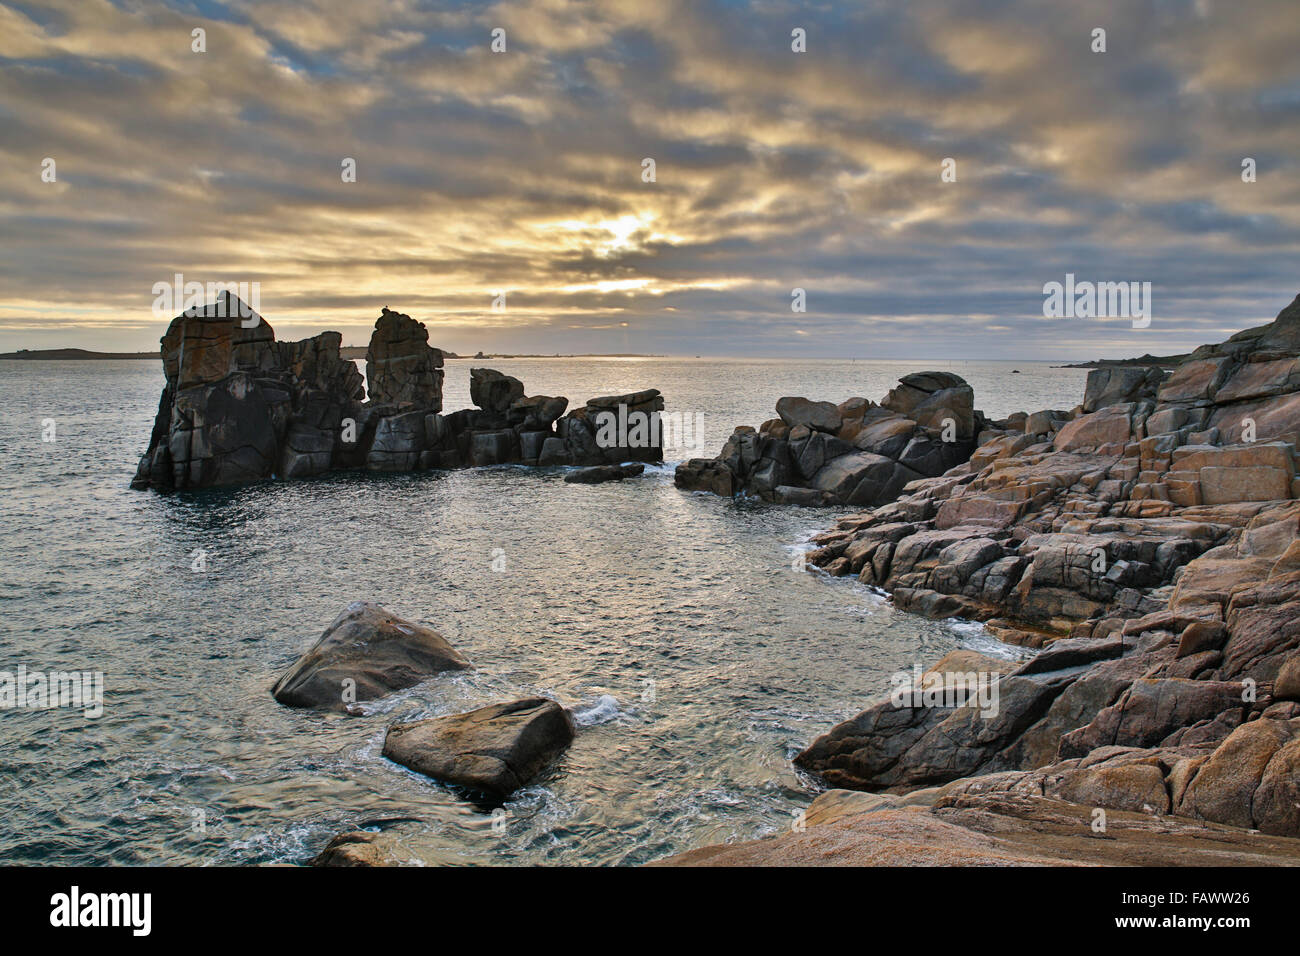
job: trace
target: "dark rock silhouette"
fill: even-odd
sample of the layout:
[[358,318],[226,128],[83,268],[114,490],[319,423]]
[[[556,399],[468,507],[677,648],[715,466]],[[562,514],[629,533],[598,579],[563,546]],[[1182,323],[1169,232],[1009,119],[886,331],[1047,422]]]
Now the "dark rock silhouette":
[[142,457],[131,487],[167,491],[227,485],[270,478],[301,478],[337,470],[399,472],[519,463],[531,465],[599,465],[663,460],[658,417],[664,403],[656,389],[596,399],[564,416],[568,398],[525,395],[521,381],[492,369],[471,369],[471,397],[477,407],[442,415],[443,353],[429,345],[426,326],[402,313],[383,307],[367,350],[367,388],[353,361],[340,357],[341,334],[329,331],[298,342],[277,342],[272,327],[236,297],[223,292],[223,298],[201,310],[191,310],[174,319],[161,341],[166,380],[148,447]]

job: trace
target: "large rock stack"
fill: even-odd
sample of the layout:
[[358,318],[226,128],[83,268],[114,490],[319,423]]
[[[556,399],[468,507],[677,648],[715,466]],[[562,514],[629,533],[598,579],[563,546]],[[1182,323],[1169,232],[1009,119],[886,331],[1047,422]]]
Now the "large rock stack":
[[268,478],[297,478],[345,469],[396,472],[518,463],[530,465],[596,465],[663,460],[658,416],[665,406],[657,389],[597,399],[563,417],[568,398],[525,395],[521,381],[492,369],[471,369],[471,398],[477,407],[442,415],[443,354],[429,345],[425,324],[385,307],[376,322],[367,353],[368,403],[360,374],[353,362],[340,358],[340,333],[328,332],[297,342],[276,342],[272,327],[230,294],[202,310],[192,310],[173,320],[161,342],[166,382],[148,447],[131,486],[165,491],[223,485]]
[[1001,699],[992,717],[970,707],[882,701],[818,739],[795,761],[841,787],[899,792],[946,784],[943,794],[1013,792],[1116,809],[1175,815],[1300,837],[1300,574],[1300,510],[1296,446],[1300,433],[1300,302],[1298,298],[1271,323],[1197,350],[1170,374],[1139,369],[1100,369],[1090,375],[1084,404],[1069,413],[1020,414],[986,429],[971,460],[939,477],[912,483],[895,503],[849,518],[817,538],[811,564],[891,591],[896,605],[932,615],[982,618],[1004,639],[1046,649],[1010,675],[994,675]]
[[340,357],[341,335],[330,331],[300,342],[278,343],[269,324],[231,294],[223,293],[223,298],[201,310],[193,309],[174,319],[160,342],[166,380],[148,449],[141,460],[131,487],[169,490],[229,484],[276,476],[292,477],[326,471],[340,449],[342,419],[360,414],[364,388],[355,364]]
[[894,499],[910,481],[941,474],[969,458],[984,417],[973,406],[973,390],[960,376],[945,372],[925,372],[906,375],[879,405],[864,398],[852,398],[837,405],[798,397],[781,398],[776,405],[778,416],[757,428],[739,426],[716,459],[692,459],[677,466],[676,483],[679,488],[728,496],[746,494],[781,503],[808,505],[877,505]]
[[442,410],[443,357],[441,351],[429,346],[426,326],[407,315],[384,308],[376,323],[367,352],[367,384],[370,400],[375,403],[412,406],[437,412]]

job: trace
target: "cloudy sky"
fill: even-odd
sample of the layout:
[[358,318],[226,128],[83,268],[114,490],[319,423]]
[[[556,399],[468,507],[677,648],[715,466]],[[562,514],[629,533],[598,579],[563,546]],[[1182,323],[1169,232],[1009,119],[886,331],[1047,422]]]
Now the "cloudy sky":
[[[433,343],[455,351],[608,352],[767,356],[1060,358],[1176,352],[1270,319],[1300,290],[1300,24],[1295,0],[779,2],[623,0],[433,3],[416,0],[149,2],[141,0],[0,1],[0,347],[154,348],[166,322],[153,316],[153,283],[172,280],[260,282],[261,310],[283,339],[335,328],[360,345],[384,304],[427,322]],[[1070,272],[1082,280],[1152,282],[1153,322],[1143,330],[1124,319],[1044,319],[1042,286]],[[807,312],[791,312],[793,288],[806,289]],[[1257,182],[1242,182],[1243,158],[1256,161]],[[956,182],[941,182],[943,159],[955,159]],[[356,182],[343,182],[343,159],[356,160]],[[1095,28],[1105,28],[1106,52],[1092,52]],[[794,29],[806,32],[806,53],[791,50]],[[192,52],[194,29],[204,29],[206,52]],[[656,182],[643,182],[644,158],[654,158]],[[490,49],[496,28],[505,31],[505,52]],[[42,181],[45,159],[54,159],[55,182]]]

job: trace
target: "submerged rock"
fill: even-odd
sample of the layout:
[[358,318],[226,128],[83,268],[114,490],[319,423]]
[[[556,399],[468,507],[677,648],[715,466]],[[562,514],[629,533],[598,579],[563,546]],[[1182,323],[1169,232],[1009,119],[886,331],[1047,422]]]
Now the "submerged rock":
[[310,865],[318,867],[367,867],[420,866],[422,862],[417,855],[409,850],[398,835],[391,832],[359,830],[342,833],[331,839],[321,853],[311,860]]
[[347,711],[351,703],[375,699],[415,684],[438,672],[467,669],[472,666],[439,634],[423,626],[399,618],[374,603],[358,602],[349,605],[328,627],[317,642],[276,682],[271,691],[276,700],[288,706]]
[[391,725],[384,740],[383,756],[430,777],[502,798],[524,786],[572,743],[576,731],[571,715],[557,703],[543,698],[528,698],[507,703],[495,704],[465,713]]
[[620,481],[625,478],[638,476],[644,472],[644,465],[639,463],[630,463],[621,465],[604,465],[579,468],[567,474],[564,479],[566,483],[589,484],[601,483],[608,481]]

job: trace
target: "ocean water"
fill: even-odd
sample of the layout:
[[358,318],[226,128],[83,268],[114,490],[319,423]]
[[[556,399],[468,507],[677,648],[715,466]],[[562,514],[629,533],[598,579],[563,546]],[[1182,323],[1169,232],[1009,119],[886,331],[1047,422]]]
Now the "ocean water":
[[[703,418],[703,448],[669,447],[667,464],[634,480],[595,486],[566,485],[560,471],[509,467],[397,476],[350,474],[167,496],[127,489],[151,427],[163,375],[155,362],[0,362],[0,669],[99,671],[104,674],[104,709],[97,719],[71,708],[0,710],[0,863],[221,865],[308,861],[336,832],[357,827],[400,826],[416,856],[431,864],[638,864],[698,846],[782,832],[819,789],[788,762],[811,739],[890,688],[889,676],[963,646],[1014,657],[973,623],[927,621],[892,610],[881,596],[851,580],[792,570],[795,556],[842,511],[783,507],[679,492],[672,484],[672,464],[684,457],[715,454],[736,424],[760,424],[783,394],[838,401],[858,394],[878,401],[901,373],[929,368],[955,370],[975,386],[977,405],[993,416],[1078,403],[1086,373],[1037,363],[534,359],[447,363],[446,409],[468,405],[468,367],[485,363],[522,378],[530,394],[564,394],[576,405],[591,396],[657,386],[672,410]],[[563,759],[497,813],[379,756],[386,725],[532,694],[551,696],[577,712],[580,734]],[[280,707],[267,689],[347,603],[367,599],[436,629],[476,664],[474,671],[439,677],[366,707],[364,717],[334,717]]]

